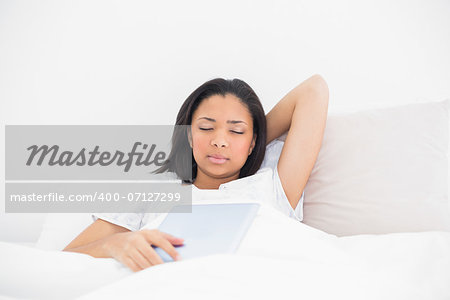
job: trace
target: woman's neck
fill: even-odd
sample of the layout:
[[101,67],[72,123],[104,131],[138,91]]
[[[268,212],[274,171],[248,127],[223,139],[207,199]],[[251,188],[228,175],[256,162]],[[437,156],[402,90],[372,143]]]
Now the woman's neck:
[[218,178],[211,177],[201,172],[197,172],[197,176],[193,184],[198,188],[201,189],[218,189],[220,185],[231,181],[239,178],[239,173],[233,175],[228,177],[224,177]]

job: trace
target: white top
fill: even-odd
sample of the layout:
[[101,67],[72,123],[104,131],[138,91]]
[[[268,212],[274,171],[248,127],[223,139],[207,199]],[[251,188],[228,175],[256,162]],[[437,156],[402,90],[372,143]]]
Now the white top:
[[[283,188],[278,174],[277,165],[284,143],[283,141],[277,139],[266,145],[266,153],[260,169],[253,175],[231,181],[220,185],[218,189],[199,189],[192,183],[192,204],[225,203],[242,203],[255,202],[273,207],[286,215],[299,221],[303,221],[303,213],[304,191],[294,211],[288,200]],[[126,228],[133,231],[139,230],[159,217],[166,214],[162,213],[94,213],[92,216],[94,221],[98,218]]]

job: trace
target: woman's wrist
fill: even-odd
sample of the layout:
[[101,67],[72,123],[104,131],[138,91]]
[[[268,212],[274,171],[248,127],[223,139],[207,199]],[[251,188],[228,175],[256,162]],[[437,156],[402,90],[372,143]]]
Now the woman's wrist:
[[112,235],[107,237],[97,240],[88,244],[76,247],[63,249],[63,251],[80,253],[89,255],[96,258],[109,258],[113,257],[111,251],[111,239]]
[[113,250],[114,248],[114,241],[117,237],[118,234],[122,234],[120,233],[115,233],[100,240],[97,242],[100,242],[99,247],[99,254],[103,255],[100,257],[108,257],[113,258],[114,256]]

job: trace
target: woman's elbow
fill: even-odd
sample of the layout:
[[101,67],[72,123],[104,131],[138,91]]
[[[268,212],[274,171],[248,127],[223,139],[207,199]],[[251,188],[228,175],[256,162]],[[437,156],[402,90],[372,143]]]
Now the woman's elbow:
[[318,91],[328,94],[329,90],[328,85],[325,79],[319,74],[316,74],[311,77],[312,81],[312,86]]

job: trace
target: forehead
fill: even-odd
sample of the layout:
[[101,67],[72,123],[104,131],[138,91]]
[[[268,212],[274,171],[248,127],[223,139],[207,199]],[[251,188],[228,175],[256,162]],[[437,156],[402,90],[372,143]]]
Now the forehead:
[[230,94],[226,94],[225,97],[221,95],[214,95],[207,98],[202,101],[196,110],[193,115],[193,121],[195,121],[200,117],[207,117],[215,119],[219,122],[221,121],[234,120],[241,120],[247,122],[247,124],[251,124],[252,120],[251,114],[245,104],[242,103],[239,98],[235,96]]

